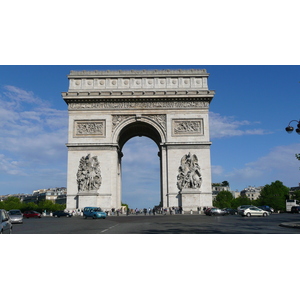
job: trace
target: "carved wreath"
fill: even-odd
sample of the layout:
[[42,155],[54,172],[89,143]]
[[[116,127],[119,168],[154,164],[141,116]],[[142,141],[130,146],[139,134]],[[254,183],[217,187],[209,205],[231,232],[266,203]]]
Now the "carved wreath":
[[181,164],[178,170],[177,182],[177,186],[179,190],[185,189],[196,189],[201,187],[202,181],[202,177],[200,172],[200,168],[198,164],[198,159],[196,155],[191,155],[191,153],[188,154],[183,156],[181,160]]

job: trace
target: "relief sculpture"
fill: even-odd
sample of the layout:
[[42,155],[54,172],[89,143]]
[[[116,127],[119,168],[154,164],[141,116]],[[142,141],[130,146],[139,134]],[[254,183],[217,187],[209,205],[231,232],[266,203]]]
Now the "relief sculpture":
[[78,172],[77,173],[77,177],[78,191],[81,192],[97,190],[100,188],[102,181],[101,173],[100,169],[100,165],[96,156],[91,157],[90,153],[86,156],[83,156],[80,160]]
[[179,190],[186,189],[196,189],[201,187],[202,181],[202,177],[200,172],[200,168],[198,164],[198,159],[196,155],[191,155],[191,153],[188,154],[183,156],[181,160],[181,164],[178,170],[177,182],[177,186]]

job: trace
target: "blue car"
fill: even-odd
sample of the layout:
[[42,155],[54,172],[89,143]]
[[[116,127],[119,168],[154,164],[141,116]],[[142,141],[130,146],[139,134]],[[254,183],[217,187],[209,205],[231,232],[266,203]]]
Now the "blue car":
[[88,217],[90,217],[94,219],[99,218],[101,218],[105,219],[107,215],[106,213],[102,211],[100,207],[85,207],[83,211],[83,215],[85,219]]

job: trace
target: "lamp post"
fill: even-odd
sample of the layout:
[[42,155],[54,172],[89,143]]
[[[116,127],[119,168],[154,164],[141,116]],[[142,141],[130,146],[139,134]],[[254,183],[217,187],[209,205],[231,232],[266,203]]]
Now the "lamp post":
[[287,133],[292,133],[294,129],[295,128],[290,125],[292,122],[296,122],[298,123],[297,126],[296,130],[294,131],[298,132],[296,133],[300,135],[300,119],[299,121],[295,120],[292,120],[285,129]]

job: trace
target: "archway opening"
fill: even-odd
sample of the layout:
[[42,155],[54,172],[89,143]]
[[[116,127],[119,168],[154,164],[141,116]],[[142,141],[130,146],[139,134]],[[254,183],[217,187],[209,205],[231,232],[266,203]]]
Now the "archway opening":
[[150,208],[152,209],[160,204],[161,198],[160,159],[158,155],[159,148],[157,146],[150,138],[144,137],[134,137],[127,141],[123,149],[122,166],[122,202],[128,205],[132,209],[139,209]]
[[156,128],[147,122],[152,122],[148,120],[144,121],[136,121],[128,124],[119,132],[118,142],[121,154],[120,158],[121,182],[121,202],[128,205],[130,209],[148,209],[160,205],[162,201],[161,192],[162,188],[161,183],[161,148],[162,137]]

